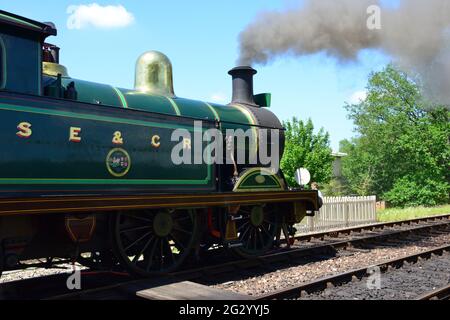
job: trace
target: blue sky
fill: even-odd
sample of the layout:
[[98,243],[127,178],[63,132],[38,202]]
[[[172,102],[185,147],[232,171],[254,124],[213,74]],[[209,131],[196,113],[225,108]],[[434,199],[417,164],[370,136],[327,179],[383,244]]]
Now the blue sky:
[[[41,21],[53,21],[58,29],[58,36],[47,40],[61,47],[61,63],[67,66],[72,77],[128,88],[132,88],[134,83],[134,65],[138,56],[146,50],[159,50],[168,55],[174,65],[174,81],[175,93],[182,97],[227,103],[231,95],[231,81],[226,71],[234,67],[238,54],[238,35],[254,18],[261,11],[295,6],[298,1],[290,0],[234,0],[222,1],[200,0],[167,0],[163,1],[145,0],[104,0],[90,1],[70,0],[10,1],[0,0],[0,9]],[[301,119],[312,119],[317,129],[323,127],[330,133],[333,149],[337,151],[340,140],[354,136],[352,122],[347,119],[347,113],[343,106],[354,94],[364,90],[370,72],[380,70],[389,62],[389,58],[376,51],[361,52],[358,62],[341,65],[335,60],[320,54],[299,58],[281,58],[265,66],[254,66],[258,71],[255,81],[255,93],[272,92],[272,111],[282,120],[296,116]],[[89,4],[95,2],[102,5],[123,5],[134,17],[134,21],[126,27],[109,29],[92,27],[73,29],[67,28],[67,8],[71,5]]]

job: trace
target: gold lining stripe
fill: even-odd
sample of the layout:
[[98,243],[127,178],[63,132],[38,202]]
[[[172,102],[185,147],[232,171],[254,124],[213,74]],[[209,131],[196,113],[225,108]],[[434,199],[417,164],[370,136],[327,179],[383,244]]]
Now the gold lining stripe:
[[124,108],[128,108],[128,104],[126,99],[122,92],[117,88],[112,86],[111,86],[117,95],[121,103]]
[[[207,195],[209,194],[199,195],[200,196],[192,195],[179,195],[157,196],[148,196],[148,198],[138,197],[131,197],[125,196],[122,198],[113,197],[115,198],[107,198],[103,197],[91,198],[88,197],[84,198],[72,198],[68,197],[63,199],[49,199],[29,200],[25,199],[17,200],[10,200],[0,201],[0,204],[11,203],[21,203],[28,202],[26,203],[39,202],[58,202],[69,201],[67,202],[76,201],[103,201],[114,200],[118,201],[131,200],[156,200],[153,198],[162,199],[187,198],[207,198],[218,197],[218,194]],[[264,196],[275,196],[279,197],[281,193],[283,193],[290,196],[291,191],[284,191],[286,192],[276,192],[268,193],[264,193]],[[228,195],[232,197],[237,197],[254,196],[254,194],[239,194],[229,193]]]
[[42,30],[42,27],[39,26],[35,24],[25,21],[24,20],[0,13],[0,17],[10,21],[24,25],[37,29]]
[[[213,205],[222,206],[217,204],[217,200],[213,202],[195,202],[177,203],[173,204],[169,203],[165,204],[145,205],[133,205],[99,206],[86,208],[74,207],[68,207],[45,209],[26,209],[3,211],[0,210],[0,215],[9,214],[9,213],[34,212],[38,213],[43,212],[54,212],[71,210],[74,211],[84,211],[88,210],[91,211],[97,209],[107,209],[130,208],[146,208],[172,206],[176,207],[181,206],[196,206]],[[285,202],[303,200],[310,200],[312,199],[304,198],[305,199],[294,197],[290,198],[282,198],[284,199],[276,198],[248,200],[229,200],[223,203],[225,204],[236,203],[252,203],[275,202]]]
[[211,111],[214,115],[217,121],[220,121],[220,117],[216,110],[207,102],[204,102],[204,103]]
[[[43,94],[42,79],[42,63],[38,63],[38,65],[39,71],[37,76],[38,86],[38,94],[41,95]],[[38,57],[37,58],[39,62],[42,61],[42,47],[40,42],[38,42],[37,45],[37,53]]]
[[181,112],[180,112],[179,108],[173,99],[169,97],[165,96],[166,99],[170,102],[174,109],[176,114],[179,116],[181,116]]
[[3,38],[0,35],[0,49],[2,54],[0,63],[2,66],[2,73],[4,73],[0,75],[0,89],[4,89],[6,85],[7,79],[7,66],[6,62],[7,56],[6,49]]
[[240,105],[236,104],[231,104],[231,106],[235,107],[244,114],[244,115],[251,124],[251,129],[253,132],[255,149],[254,151],[256,156],[258,152],[259,148],[258,142],[259,142],[257,125],[258,125],[257,121],[254,118],[251,112],[249,111],[244,107]]
[[[239,189],[239,186],[245,182],[249,176],[259,171],[261,174],[263,171],[267,173],[267,175],[276,180],[276,181],[279,185],[280,189],[278,190],[283,191],[285,190],[285,185],[282,179],[275,174],[272,173],[269,169],[265,168],[252,168],[254,169],[250,169],[241,176],[235,186],[233,190],[235,192],[250,192],[248,191],[252,189]],[[257,189],[256,191],[262,191],[261,189]],[[276,189],[274,188],[270,188],[271,190]]]

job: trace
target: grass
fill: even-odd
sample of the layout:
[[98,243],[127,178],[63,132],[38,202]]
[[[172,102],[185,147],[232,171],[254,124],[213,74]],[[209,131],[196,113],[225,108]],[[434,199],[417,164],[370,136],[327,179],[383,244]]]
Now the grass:
[[393,208],[377,211],[377,220],[380,222],[396,221],[407,220],[435,215],[450,214],[450,204],[448,205],[439,206],[433,207],[414,207],[399,209],[401,208]]

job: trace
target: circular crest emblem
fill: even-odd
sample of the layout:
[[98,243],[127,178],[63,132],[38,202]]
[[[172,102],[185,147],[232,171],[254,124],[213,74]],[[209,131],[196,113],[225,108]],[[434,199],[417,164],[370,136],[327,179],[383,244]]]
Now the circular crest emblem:
[[263,175],[259,175],[255,177],[255,181],[259,184],[263,184],[266,180],[266,179]]
[[106,158],[106,165],[108,170],[110,174],[116,177],[122,177],[127,174],[131,167],[131,159],[128,153],[124,149],[116,148],[111,150],[108,154]]

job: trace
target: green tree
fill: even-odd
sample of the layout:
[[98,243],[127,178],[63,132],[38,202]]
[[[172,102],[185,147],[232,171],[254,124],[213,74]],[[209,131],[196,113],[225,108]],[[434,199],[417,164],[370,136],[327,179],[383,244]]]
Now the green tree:
[[345,180],[340,177],[333,177],[328,183],[324,184],[321,188],[321,192],[322,192],[324,196],[336,197],[341,196],[348,196],[349,194]]
[[329,136],[322,128],[315,135],[313,123],[310,119],[305,123],[295,117],[290,121],[282,123],[286,129],[285,133],[286,137],[285,150],[284,155],[281,161],[281,167],[288,183],[293,186],[297,185],[295,178],[295,171],[301,167],[307,168],[311,174],[311,181],[315,181],[319,183],[326,183],[331,179],[332,173],[332,166],[333,158],[331,155]]
[[354,140],[341,142],[341,151],[350,155],[343,159],[343,174],[351,191],[362,195],[375,194],[389,201],[396,206],[415,205],[433,205],[448,202],[449,196],[450,130],[449,111],[442,107],[431,107],[421,96],[418,84],[404,73],[390,65],[384,70],[371,75],[367,87],[368,97],[359,104],[346,106],[350,118],[354,121],[358,135]]

